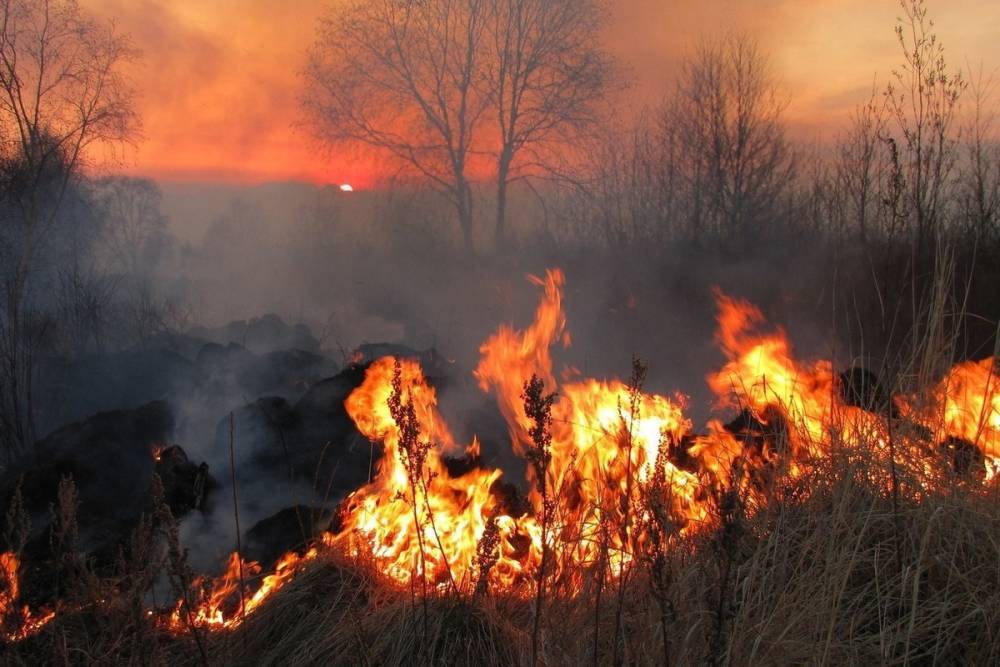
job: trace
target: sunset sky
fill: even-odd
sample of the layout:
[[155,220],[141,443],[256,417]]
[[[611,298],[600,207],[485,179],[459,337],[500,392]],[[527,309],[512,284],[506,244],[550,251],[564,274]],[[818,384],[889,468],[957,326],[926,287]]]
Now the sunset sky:
[[[125,171],[163,180],[245,182],[295,180],[328,183],[371,181],[372,165],[356,156],[331,154],[319,147],[302,127],[299,100],[306,49],[314,39],[317,20],[332,0],[81,0],[82,4],[101,16],[112,17],[144,53],[133,78],[139,91],[144,137],[125,157]],[[614,15],[606,37],[609,47],[629,69],[635,86],[621,104],[632,107],[657,99],[666,90],[680,58],[704,36],[735,29],[753,33],[767,49],[789,99],[788,117],[796,136],[821,141],[831,139],[850,109],[870,91],[876,73],[883,82],[898,59],[893,28],[899,9],[896,0],[610,0]],[[929,8],[952,65],[994,71],[1000,64],[1000,10],[996,0],[929,0]]]

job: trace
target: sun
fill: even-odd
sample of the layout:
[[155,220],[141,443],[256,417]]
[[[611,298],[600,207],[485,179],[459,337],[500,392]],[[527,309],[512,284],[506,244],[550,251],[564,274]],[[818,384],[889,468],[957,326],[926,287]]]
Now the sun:
[[347,183],[344,183],[339,186],[340,191],[345,192],[353,192],[354,190],[353,186]]

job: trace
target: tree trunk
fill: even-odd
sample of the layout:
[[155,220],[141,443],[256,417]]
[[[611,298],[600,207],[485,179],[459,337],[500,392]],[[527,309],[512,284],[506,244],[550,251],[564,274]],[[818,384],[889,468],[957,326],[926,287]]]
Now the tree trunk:
[[471,188],[466,180],[459,180],[457,189],[456,206],[461,231],[466,252],[470,255],[474,254],[473,227],[473,210]]
[[509,150],[505,148],[498,162],[497,203],[494,242],[495,249],[502,249],[506,244],[507,240],[506,219],[507,199],[508,181],[510,169],[511,158]]

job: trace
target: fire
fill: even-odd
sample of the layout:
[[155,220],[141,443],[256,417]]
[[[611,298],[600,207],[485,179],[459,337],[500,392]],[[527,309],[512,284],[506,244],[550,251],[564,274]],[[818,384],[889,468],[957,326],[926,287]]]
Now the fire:
[[[716,340],[727,359],[722,368],[706,377],[708,384],[717,398],[717,408],[743,409],[745,415],[762,425],[779,431],[778,446],[784,445],[786,452],[769,451],[761,453],[765,459],[783,458],[787,474],[795,477],[810,460],[828,456],[835,447],[857,445],[863,443],[884,443],[888,427],[884,417],[845,403],[831,360],[819,360],[807,363],[796,360],[784,331],[780,328],[765,333],[758,330],[765,318],[755,306],[717,292],[716,297],[719,310]],[[729,478],[733,461],[746,453],[744,445],[716,419],[708,423],[709,435],[697,438],[692,452],[720,479]]]
[[936,442],[944,442],[950,439],[964,443],[982,454],[986,480],[992,479],[1000,470],[1000,389],[998,385],[997,362],[991,357],[977,361],[967,361],[956,364],[922,400],[912,397],[903,402],[904,410],[911,418],[933,431]]
[[559,269],[548,271],[544,279],[532,276],[530,280],[544,289],[543,297],[537,309],[534,322],[522,331],[515,331],[512,326],[502,325],[480,348],[481,360],[474,374],[482,390],[488,392],[495,388],[500,410],[506,420],[515,452],[523,455],[523,444],[528,441],[527,418],[520,396],[525,384],[534,374],[541,378],[548,389],[557,386],[552,373],[550,346],[561,337],[567,346],[569,341],[565,331],[566,322],[562,309],[562,288],[565,278]]
[[[838,447],[853,447],[868,442],[883,450],[888,441],[889,416],[870,412],[845,402],[830,360],[797,361],[783,330],[761,331],[765,319],[756,307],[720,294],[717,339],[727,362],[707,377],[720,409],[738,408],[762,428],[782,433],[761,445],[711,419],[704,435],[692,435],[684,395],[665,396],[644,392],[639,381],[579,379],[579,372],[564,368],[562,386],[557,382],[550,350],[554,345],[570,346],[562,304],[563,274],[557,269],[531,281],[543,289],[533,323],[521,330],[504,325],[480,347],[481,360],[474,374],[482,390],[493,394],[506,420],[513,452],[527,456],[532,424],[522,400],[526,381],[535,376],[556,396],[551,409],[551,458],[544,480],[554,499],[550,537],[573,548],[554,549],[553,576],[579,584],[581,573],[607,551],[612,574],[632,561],[649,536],[654,494],[677,533],[692,533],[714,525],[718,490],[734,483],[738,492],[756,493],[747,476],[737,481],[738,461],[745,466],[770,466],[792,478]],[[361,433],[385,447],[377,477],[345,500],[341,531],[324,537],[325,543],[371,559],[381,571],[402,584],[423,581],[436,590],[469,593],[478,582],[481,544],[490,525],[497,547],[487,583],[514,591],[537,574],[542,555],[542,499],[532,466],[528,466],[529,512],[514,514],[493,493],[502,471],[476,468],[453,478],[444,459],[462,453],[437,407],[437,395],[415,360],[386,357],[369,365],[363,384],[346,399],[345,407]],[[937,439],[954,434],[976,443],[990,457],[1000,453],[1000,395],[991,384],[992,361],[957,365],[934,393],[942,402],[945,418]],[[214,596],[208,596],[205,619],[219,618],[219,600],[233,595],[233,559]],[[478,456],[479,444],[475,439],[463,449],[468,456]],[[231,614],[216,623],[227,628],[239,620]],[[256,607],[255,596],[246,606],[246,614]]]
[[[196,593],[195,599],[188,601],[183,598],[178,600],[169,616],[162,621],[164,626],[175,632],[182,632],[191,627],[199,627],[215,630],[232,629],[240,625],[245,617],[255,612],[266,600],[292,580],[305,564],[316,559],[325,541],[326,535],[304,553],[288,552],[281,557],[272,573],[262,577],[260,565],[253,561],[245,561],[235,552],[230,555],[225,572],[211,581],[200,577],[192,587]],[[255,591],[251,595],[248,588],[259,581]]]
[[956,365],[932,394],[944,401],[944,431],[949,436],[961,438],[976,445],[989,458],[995,460],[1000,459],[1000,394],[997,390],[997,370],[993,357],[977,361],[970,361]]
[[[666,483],[665,495],[672,519],[680,530],[691,530],[707,521],[707,509],[697,473],[679,468],[664,451],[681,442],[690,429],[690,421],[682,414],[686,399],[682,394],[672,398],[642,392],[637,385],[614,380],[600,381],[591,379],[562,386],[553,408],[552,462],[549,468],[548,486],[557,491],[556,531],[565,539],[577,540],[580,545],[567,562],[556,559],[556,573],[574,571],[598,561],[604,539],[609,549],[613,571],[630,561],[641,535],[628,536],[607,526],[629,522],[622,510],[627,498],[631,506],[640,507],[645,496],[651,493],[650,482],[658,476]],[[535,490],[529,495],[537,514],[541,509],[541,498]]]
[[[497,503],[490,490],[502,471],[473,469],[464,475],[452,479],[445,467],[442,455],[459,453],[453,438],[437,408],[436,392],[427,382],[417,362],[386,357],[374,362],[368,369],[363,384],[348,397],[344,406],[361,433],[383,443],[384,451],[377,479],[348,498],[341,540],[353,551],[362,551],[374,558],[388,575],[405,582],[417,572],[435,585],[466,586],[474,579],[474,566],[478,542],[490,517],[497,513]],[[417,471],[407,465],[407,445],[389,406],[396,382],[402,400],[412,406],[419,432],[417,446],[427,448]],[[511,517],[501,518],[508,530],[513,528]],[[473,441],[467,449],[477,451],[478,443]]]
[[[736,466],[770,466],[790,479],[799,476],[812,462],[830,456],[835,449],[872,445],[880,456],[889,456],[890,418],[847,403],[831,360],[797,361],[783,330],[761,331],[765,318],[753,305],[717,293],[719,312],[717,340],[727,359],[723,367],[707,377],[720,409],[740,408],[762,428],[775,430],[763,445],[752,443],[716,419],[709,422],[706,435],[691,436],[691,423],[684,415],[686,397],[653,395],[618,380],[583,379],[558,385],[550,351],[554,344],[570,345],[562,305],[563,274],[556,269],[531,281],[544,290],[533,323],[521,330],[504,325],[480,347],[481,360],[474,373],[482,390],[493,393],[507,424],[513,450],[524,457],[528,447],[531,421],[526,414],[521,394],[528,379],[536,375],[557,396],[552,408],[551,460],[545,485],[556,492],[554,535],[576,547],[559,552],[556,572],[579,570],[596,560],[603,521],[622,522],[621,507],[626,504],[641,508],[654,480],[666,487],[670,517],[682,534],[711,526],[717,489],[736,483],[739,491],[754,495],[748,474],[738,479]],[[501,571],[529,576],[539,566],[541,497],[533,468],[528,466],[529,498],[533,512],[523,516],[498,515],[487,490],[500,471],[484,471],[480,479],[451,480],[433,455],[428,459],[433,481],[422,501],[442,525],[456,525],[462,512],[471,531],[447,546],[437,541],[429,524],[416,531],[416,520],[407,517],[406,475],[398,461],[398,430],[384,406],[391,392],[386,359],[372,367],[365,385],[348,400],[349,411],[367,437],[386,442],[387,454],[379,488],[365,489],[352,499],[351,524],[363,525],[375,558],[389,562],[388,572],[404,583],[416,572],[421,532],[433,580],[441,585],[446,567],[462,581],[471,572],[475,545],[482,536],[486,517],[494,516],[505,529],[500,539]],[[990,457],[1000,453],[1000,397],[981,376],[991,371],[990,363],[980,363],[975,381],[968,380],[969,370],[958,365],[939,393],[948,397],[946,430],[979,445]],[[421,431],[447,451],[452,440],[434,408],[433,394],[412,362],[403,362],[421,415]],[[604,533],[614,562],[628,562],[645,537],[638,528],[647,518],[637,509],[634,534]],[[902,436],[899,449],[924,451]],[[500,577],[500,584],[512,584],[517,578]],[[531,539],[527,549],[514,538]]]
[[27,604],[19,606],[20,596],[20,583],[19,576],[20,560],[15,553],[9,551],[0,554],[0,629],[0,634],[6,642],[21,641],[38,633],[55,617],[55,611],[32,612]]
[[[512,451],[525,458],[532,456],[534,419],[525,410],[526,384],[535,377],[552,397],[547,466],[527,465],[527,505],[516,503],[499,491],[502,470],[479,467],[479,440],[460,447],[438,408],[437,394],[416,360],[386,357],[369,364],[363,383],[346,398],[345,409],[361,433],[384,448],[377,476],[343,501],[337,532],[325,533],[305,553],[289,552],[266,577],[258,564],[232,554],[221,577],[196,581],[192,594],[177,602],[160,623],[175,633],[194,626],[223,631],[237,626],[327,549],[334,548],[365,559],[401,586],[419,583],[432,591],[470,594],[489,585],[518,595],[538,575],[547,550],[546,575],[579,591],[585,572],[618,574],[667,533],[690,535],[717,526],[722,496],[736,491],[745,499],[749,513],[768,500],[761,479],[798,479],[809,467],[843,449],[874,453],[872,469],[903,454],[927,466],[950,440],[959,440],[981,454],[989,480],[1000,465],[1000,400],[994,359],[959,363],[921,400],[897,395],[882,415],[850,403],[831,360],[797,360],[782,328],[767,329],[763,314],[749,303],[717,293],[718,323],[716,339],[726,361],[706,378],[719,410],[740,413],[734,423],[712,418],[700,435],[693,432],[684,394],[660,395],[643,390],[644,368],[637,363],[631,380],[583,378],[573,366],[554,372],[552,347],[571,345],[562,304],[565,277],[553,269],[531,281],[543,291],[533,322],[521,330],[504,324],[480,348],[481,358],[474,375],[481,390],[494,396],[507,425]],[[5,589],[0,598],[4,618],[19,616],[17,638],[36,631],[52,618],[17,609],[17,559],[9,553],[0,557]],[[465,455],[462,466],[448,464]]]

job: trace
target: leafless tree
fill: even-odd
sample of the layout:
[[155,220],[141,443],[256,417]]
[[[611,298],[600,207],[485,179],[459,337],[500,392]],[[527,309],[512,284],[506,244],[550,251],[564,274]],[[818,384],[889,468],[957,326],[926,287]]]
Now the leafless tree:
[[632,243],[643,242],[658,244],[667,241],[676,230],[672,223],[680,214],[682,203],[679,196],[679,159],[674,125],[661,123],[645,114],[626,128],[609,123],[598,136],[587,142],[580,170],[585,176],[576,180],[575,206],[567,213],[584,225],[584,231],[599,232],[601,241],[611,247],[624,247]]
[[688,223],[693,236],[712,234],[733,239],[758,233],[774,216],[775,206],[786,198],[794,171],[795,155],[786,138],[782,116],[785,107],[767,59],[753,39],[740,35],[732,35],[721,40],[705,43],[685,66],[674,97],[666,104],[666,123],[675,125],[686,164],[682,167],[689,204]]
[[611,83],[612,59],[600,46],[599,35],[604,14],[601,3],[591,0],[491,0],[485,73],[491,105],[499,138],[496,162],[497,198],[495,237],[497,244],[502,244],[506,233],[507,191],[509,183],[518,176],[518,167],[527,172],[548,167],[553,148],[564,148],[584,130],[597,125],[605,96]]
[[102,240],[106,250],[111,271],[128,277],[134,284],[146,276],[162,250],[166,235],[166,218],[161,209],[162,196],[159,187],[151,180],[123,177],[109,177],[95,183],[97,205],[102,221]]
[[603,5],[596,0],[423,0],[419,2],[379,0],[345,3],[323,19],[306,74],[310,87],[304,104],[320,136],[334,144],[374,147],[393,160],[395,167],[417,173],[447,197],[455,207],[467,250],[473,246],[473,179],[497,176],[496,241],[502,242],[506,234],[508,187],[511,182],[530,173],[556,173],[556,148],[564,148],[584,130],[596,125],[611,78],[612,62],[598,44]]
[[892,72],[892,81],[886,91],[888,107],[895,124],[895,135],[887,134],[886,140],[894,144],[894,162],[901,195],[894,214],[908,222],[917,254],[923,256],[932,249],[932,243],[941,229],[949,183],[957,156],[955,126],[959,100],[967,84],[958,72],[949,72],[942,47],[933,31],[934,23],[928,17],[923,0],[900,0],[903,15],[895,30],[903,58],[902,66]]
[[9,456],[33,440],[31,380],[38,326],[26,307],[32,277],[56,226],[67,193],[93,147],[124,141],[135,131],[136,119],[131,102],[131,92],[122,68],[135,54],[128,40],[116,33],[113,25],[99,25],[84,14],[74,0],[1,0],[0,5],[0,154],[3,168],[2,227],[4,254],[2,258],[3,308],[0,323],[0,436]]
[[839,141],[834,172],[835,191],[839,195],[835,203],[837,231],[843,234],[859,232],[862,246],[866,246],[870,235],[889,232],[882,224],[884,181],[888,169],[883,138],[887,122],[884,97],[874,89],[869,99],[853,112],[848,129]]
[[972,100],[972,110],[965,133],[965,152],[960,189],[960,203],[965,225],[977,241],[982,242],[994,240],[1000,220],[1000,133],[994,108],[995,92],[995,81],[992,76],[986,75],[981,71],[970,82],[969,90]]
[[319,136],[335,144],[372,146],[390,157],[400,169],[407,169],[426,179],[454,205],[466,247],[473,248],[473,200],[469,174],[474,145],[489,102],[481,89],[483,46],[490,0],[422,0],[414,3],[395,0],[353,0],[337,7],[321,21],[319,38],[312,49],[306,74],[310,89],[303,103]]

